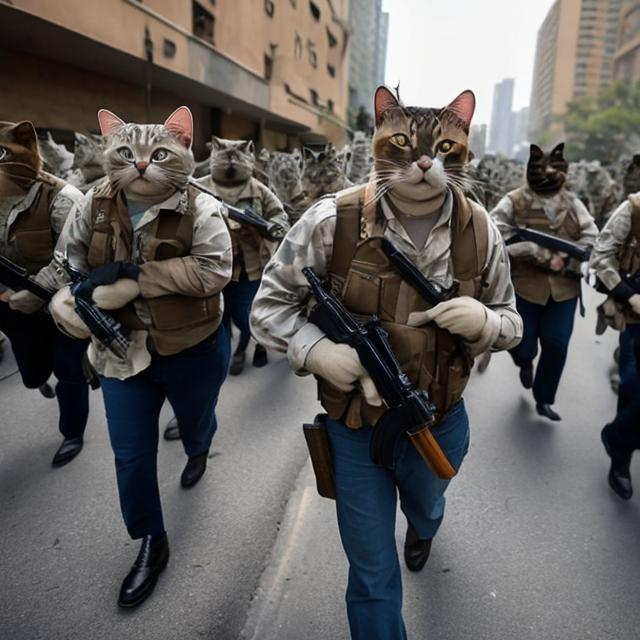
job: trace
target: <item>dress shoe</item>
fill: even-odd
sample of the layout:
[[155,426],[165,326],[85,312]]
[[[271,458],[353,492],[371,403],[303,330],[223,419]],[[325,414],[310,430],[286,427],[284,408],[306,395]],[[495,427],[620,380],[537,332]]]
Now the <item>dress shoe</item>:
[[38,388],[42,396],[48,399],[52,399],[56,397],[56,393],[53,387],[49,383],[45,383]]
[[152,593],[160,574],[166,567],[169,556],[169,548],[166,533],[156,539],[149,535],[143,538],[140,550],[136,560],[122,584],[118,600],[118,606],[125,608],[130,608],[138,606]]
[[265,366],[268,362],[267,352],[264,346],[257,344],[254,351],[253,359],[252,363],[254,367],[260,368]]
[[412,525],[409,522],[404,547],[404,557],[407,568],[414,572],[418,572],[425,566],[430,554],[432,543],[432,538],[424,540],[420,539]]
[[204,474],[206,470],[208,455],[208,450],[207,452],[194,456],[189,457],[181,476],[181,486],[184,488],[189,488],[195,485],[201,478]]
[[562,420],[561,416],[554,411],[549,404],[543,403],[536,403],[536,410],[538,414],[549,419],[553,421],[558,421]]
[[246,356],[246,351],[237,351],[233,354],[229,372],[230,375],[239,375],[243,370],[245,362]]
[[177,418],[174,416],[167,424],[165,428],[163,436],[165,440],[171,441],[180,440],[180,433]]
[[630,465],[632,453],[626,450],[617,449],[613,447],[607,437],[606,432],[607,424],[601,433],[601,439],[605,449],[611,460],[611,465],[608,476],[609,485],[616,494],[621,498],[628,501],[633,495],[630,472]]
[[52,466],[56,467],[60,467],[68,463],[79,454],[83,447],[83,438],[65,438],[53,457]]
[[533,363],[528,363],[527,365],[520,367],[520,371],[519,375],[521,383],[525,389],[531,389],[533,385],[534,372],[533,371]]

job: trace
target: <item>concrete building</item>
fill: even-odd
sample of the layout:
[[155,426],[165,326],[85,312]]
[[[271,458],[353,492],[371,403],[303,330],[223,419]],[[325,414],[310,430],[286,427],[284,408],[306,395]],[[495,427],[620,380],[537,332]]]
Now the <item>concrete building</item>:
[[491,153],[509,156],[512,145],[512,127],[513,121],[512,114],[512,110],[514,86],[514,79],[508,78],[496,84],[494,88],[494,92],[489,133],[488,151]]
[[193,109],[196,131],[196,152],[204,152],[204,142],[213,134],[234,138],[250,138],[270,148],[287,149],[301,142],[310,143],[329,140],[341,145],[347,138],[349,39],[349,0],[236,0],[232,3],[209,0],[105,0],[98,3],[80,0],[14,0],[0,3],[1,86],[5,87],[0,105],[0,120],[31,119],[37,127],[90,132],[97,131],[96,111],[104,106],[129,121],[159,121],[182,103]]
[[613,64],[622,0],[555,0],[538,32],[530,106],[529,138],[533,141],[538,141],[547,134],[556,138],[562,135],[562,126],[560,120],[566,111],[567,103],[577,98],[594,95],[613,81]]
[[471,125],[469,140],[469,145],[473,153],[476,158],[482,158],[486,153],[487,125],[485,124]]
[[373,95],[377,86],[384,84],[389,15],[382,12],[382,0],[350,0],[350,22],[352,26],[350,62],[349,93],[349,100],[352,124],[355,120],[356,114],[362,108],[373,117]]
[[634,83],[640,82],[640,0],[626,0],[623,4],[620,16],[620,22],[618,34],[617,48],[614,57],[614,79]]

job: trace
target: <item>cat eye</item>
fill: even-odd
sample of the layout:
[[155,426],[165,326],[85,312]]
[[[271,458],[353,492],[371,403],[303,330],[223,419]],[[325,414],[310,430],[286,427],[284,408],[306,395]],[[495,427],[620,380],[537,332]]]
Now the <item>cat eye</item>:
[[151,157],[152,161],[160,162],[164,160],[169,156],[169,152],[165,149],[157,149],[152,155]]
[[409,146],[409,138],[404,134],[399,133],[401,134],[396,134],[391,137],[391,141],[395,144],[400,147],[405,147]]
[[438,144],[438,149],[437,147],[438,152],[444,153],[448,153],[452,149],[454,144],[452,141],[448,140],[444,140]]
[[6,157],[7,153],[7,149],[3,147],[0,147],[0,160],[4,159]]
[[124,160],[129,161],[133,161],[134,157],[132,152],[130,148],[128,147],[120,147],[117,151]]

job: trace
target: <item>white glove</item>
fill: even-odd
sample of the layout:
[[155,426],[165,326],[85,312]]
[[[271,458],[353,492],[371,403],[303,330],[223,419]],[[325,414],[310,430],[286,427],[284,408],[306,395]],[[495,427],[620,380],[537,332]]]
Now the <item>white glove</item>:
[[14,294],[15,292],[11,289],[7,288],[0,292],[0,302],[8,303],[10,299]]
[[634,313],[640,315],[640,294],[635,293],[628,300],[628,302],[632,309]]
[[12,310],[27,314],[32,314],[42,309],[45,306],[46,302],[28,290],[21,290],[12,294],[8,301],[9,306]]
[[307,354],[304,365],[305,369],[319,376],[344,392],[350,392],[359,383],[366,401],[369,405],[382,406],[382,400],[373,382],[363,367],[355,349],[345,344],[338,344],[325,337],[318,341]]
[[414,327],[422,326],[433,320],[439,327],[449,331],[453,334],[458,335],[471,342],[477,340],[481,335],[488,319],[487,308],[482,303],[468,296],[462,296],[440,303],[428,311],[410,313],[407,325]]
[[83,321],[78,315],[75,310],[75,300],[68,286],[59,290],[53,297],[49,306],[49,310],[54,321],[59,329],[64,333],[78,339],[86,339],[91,336],[91,332]]
[[140,295],[140,288],[138,282],[130,278],[122,278],[109,285],[100,285],[95,288],[92,295],[93,300],[99,308],[106,310],[120,309]]
[[518,242],[507,246],[507,250],[509,255],[514,258],[530,258],[541,264],[545,264],[552,258],[552,252],[534,243],[529,241],[524,242]]

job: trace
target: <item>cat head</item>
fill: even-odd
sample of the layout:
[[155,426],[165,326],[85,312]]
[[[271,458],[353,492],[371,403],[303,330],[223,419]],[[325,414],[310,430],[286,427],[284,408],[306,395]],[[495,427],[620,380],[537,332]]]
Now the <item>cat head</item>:
[[389,190],[409,200],[424,200],[432,198],[446,189],[449,185],[465,186],[464,168],[469,158],[469,130],[475,107],[475,96],[468,89],[443,108],[430,108],[411,106],[405,107],[389,89],[381,85],[376,91],[374,99],[375,127],[372,144],[378,198]]
[[334,145],[330,143],[317,151],[308,147],[303,148],[302,156],[303,174],[302,178],[304,191],[313,199],[341,189],[344,180],[348,155],[342,151],[338,151]]
[[104,168],[114,191],[124,190],[130,198],[144,200],[168,196],[175,191],[184,189],[194,169],[194,160],[191,148],[193,133],[193,122],[191,113],[187,107],[178,107],[163,124],[142,124],[126,123],[111,112],[103,109],[97,113],[102,135],[107,139],[104,151]]
[[255,164],[254,146],[252,141],[236,140],[227,140],[213,136],[211,142],[206,145],[211,149],[210,162],[210,171],[213,182],[223,185],[237,185],[247,182],[254,172]]
[[39,152],[43,162],[44,169],[48,172],[58,176],[62,175],[68,170],[72,168],[74,155],[68,151],[65,145],[57,143],[52,136],[51,132],[47,131],[45,138],[38,139],[38,144]]
[[42,166],[42,162],[38,147],[37,136],[33,124],[29,121],[15,123],[0,121],[0,180],[5,180],[20,188],[28,188],[36,178]]
[[86,135],[79,133],[75,133],[74,158],[74,163],[73,168],[80,169],[88,165],[102,164],[104,160],[104,154],[106,143],[105,138],[101,135],[94,134]]
[[527,182],[532,191],[542,196],[552,196],[558,193],[563,187],[565,183],[569,167],[568,163],[565,159],[563,154],[564,148],[564,141],[555,146],[549,154],[545,154],[543,150],[535,144],[531,144],[530,149],[530,154],[527,166],[526,175]]
[[627,196],[640,191],[640,154],[635,154],[627,166],[623,178],[623,187],[625,195]]
[[269,182],[278,197],[284,202],[288,203],[298,194],[302,191],[302,167],[300,151],[296,148],[292,153],[280,152],[272,152],[269,165]]

